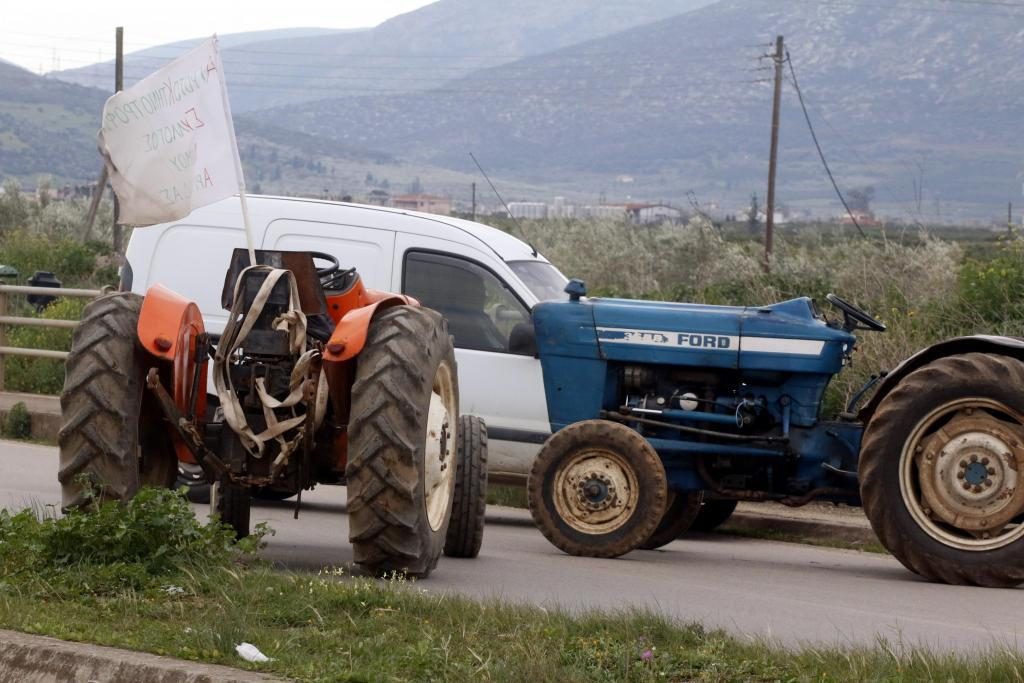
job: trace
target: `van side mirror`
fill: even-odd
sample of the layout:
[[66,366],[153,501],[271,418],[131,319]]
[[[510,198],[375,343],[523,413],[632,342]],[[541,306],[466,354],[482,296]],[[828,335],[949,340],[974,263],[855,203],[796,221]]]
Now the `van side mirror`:
[[538,355],[535,331],[534,325],[530,322],[521,322],[513,327],[510,333],[509,340],[509,352],[515,354],[537,357]]

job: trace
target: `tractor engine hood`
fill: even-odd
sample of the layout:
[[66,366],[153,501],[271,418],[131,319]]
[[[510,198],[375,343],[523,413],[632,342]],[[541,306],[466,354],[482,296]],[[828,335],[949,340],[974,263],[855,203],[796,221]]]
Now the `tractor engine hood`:
[[810,298],[803,297],[763,307],[740,307],[596,298],[562,302],[545,302],[535,307],[533,315],[540,355],[600,359],[612,361],[757,371],[834,374],[842,368],[845,355],[854,347],[855,336],[841,329],[829,326],[816,311]]

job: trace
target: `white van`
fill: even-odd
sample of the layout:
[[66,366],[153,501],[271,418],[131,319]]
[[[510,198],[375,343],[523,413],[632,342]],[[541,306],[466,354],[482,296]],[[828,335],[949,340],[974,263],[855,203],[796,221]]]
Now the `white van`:
[[[537,451],[551,433],[540,362],[532,345],[521,343],[534,305],[544,300],[563,298],[567,278],[529,245],[499,230],[466,220],[378,207],[298,198],[247,196],[253,239],[257,249],[319,251],[336,256],[343,267],[355,266],[369,288],[408,294],[447,316],[458,363],[461,412],[484,417],[489,432],[489,477],[492,482],[523,483]],[[236,196],[202,208],[179,221],[133,230],[127,251],[121,286],[141,295],[158,282],[198,303],[209,332],[219,335],[228,319],[219,299],[231,251],[246,244],[239,200]]]

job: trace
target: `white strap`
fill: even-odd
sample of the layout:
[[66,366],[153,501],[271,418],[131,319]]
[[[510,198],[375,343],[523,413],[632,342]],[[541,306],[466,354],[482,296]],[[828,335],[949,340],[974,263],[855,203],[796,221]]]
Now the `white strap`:
[[[285,437],[286,433],[300,427],[308,417],[308,413],[298,414],[295,408],[302,400],[311,365],[321,355],[317,349],[305,350],[307,322],[301,308],[296,281],[291,271],[263,266],[251,266],[243,271],[235,285],[234,298],[229,319],[221,338],[214,361],[214,384],[227,424],[238,434],[243,445],[249,453],[256,457],[262,457],[266,443],[274,439],[279,445],[279,454],[274,463],[275,467],[285,463],[301,442],[302,432],[295,434],[290,440]],[[284,399],[275,399],[266,389],[264,378],[258,378],[255,383],[255,389],[259,397],[267,427],[263,432],[256,434],[246,419],[230,375],[230,361],[239,350],[258,319],[275,287],[282,277],[287,280],[289,293],[289,309],[272,322],[273,329],[287,333],[289,350],[292,354],[299,355],[289,379],[289,393]],[[246,273],[255,269],[267,271],[267,276],[257,293],[249,310],[242,315],[243,297],[240,289]],[[318,373],[313,411],[314,429],[319,428],[326,414],[328,386],[322,367]]]

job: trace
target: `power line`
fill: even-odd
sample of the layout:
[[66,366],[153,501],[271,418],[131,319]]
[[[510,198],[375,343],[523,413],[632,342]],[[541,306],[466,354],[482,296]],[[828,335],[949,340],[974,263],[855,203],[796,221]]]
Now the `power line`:
[[813,141],[826,172],[838,197],[846,210],[848,215],[862,237],[866,238],[866,235],[857,220],[842,194],[829,167],[820,145],[804,102],[803,96],[799,86],[791,58],[787,49],[786,54],[786,61],[789,65],[793,83],[806,121]]

